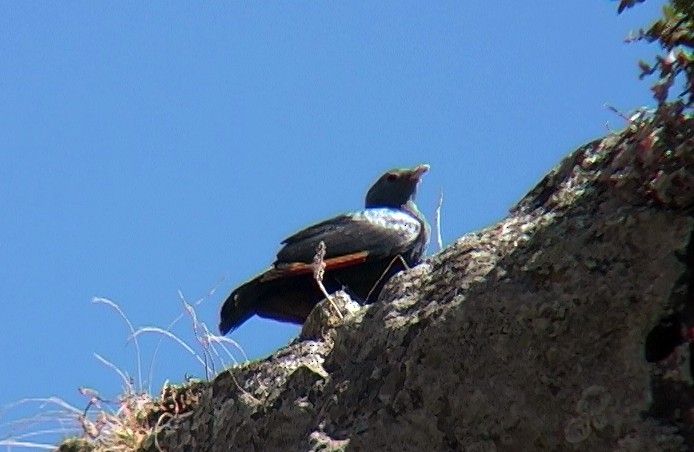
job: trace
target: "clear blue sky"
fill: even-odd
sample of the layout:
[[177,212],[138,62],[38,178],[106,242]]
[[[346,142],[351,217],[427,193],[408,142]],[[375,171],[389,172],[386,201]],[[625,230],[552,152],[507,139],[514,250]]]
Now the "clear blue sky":
[[[205,297],[196,314],[215,330],[220,304],[233,287],[270,265],[282,239],[302,226],[361,206],[367,188],[384,169],[427,162],[433,167],[420,188],[419,208],[431,217],[439,190],[445,192],[442,223],[444,243],[496,221],[570,150],[606,132],[606,123],[619,130],[624,122],[603,106],[606,102],[626,112],[651,102],[648,82],[638,81],[637,59],[654,54],[655,46],[622,44],[628,31],[651,22],[663,2],[652,0],[618,17],[615,1],[523,1],[487,2],[175,2],[2,2],[0,11],[0,279],[4,293],[0,305],[0,407],[25,397],[59,396],[81,408],[87,403],[76,390],[86,385],[114,398],[123,386],[115,373],[92,357],[95,351],[134,376],[137,364],[124,322],[110,309],[89,302],[95,295],[116,301],[136,326],[166,326],[183,311],[178,290],[191,301]],[[231,335],[253,360],[271,353],[295,336],[299,328],[255,318]],[[165,380],[180,382],[186,373],[202,377],[202,367],[175,343],[166,341],[155,367],[154,389]],[[185,318],[174,330],[184,339],[193,343],[190,322]],[[144,363],[159,336],[142,336]],[[20,409],[0,418],[0,424],[28,414]]]

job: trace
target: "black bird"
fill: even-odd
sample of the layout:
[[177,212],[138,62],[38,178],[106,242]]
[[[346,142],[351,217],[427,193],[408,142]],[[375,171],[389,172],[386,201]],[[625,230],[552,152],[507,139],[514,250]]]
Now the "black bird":
[[405,268],[417,265],[421,260],[429,241],[429,225],[414,203],[417,186],[422,176],[430,168],[427,164],[410,169],[394,169],[381,176],[367,193],[364,210],[344,214],[311,226],[285,239],[272,267],[234,290],[225,301],[221,309],[220,332],[224,335],[233,330],[254,315],[286,322],[303,323],[315,305],[324,297],[314,277],[314,259],[321,241],[325,246],[325,269],[323,283],[329,293],[344,289],[360,302],[367,303],[375,302],[387,279]]

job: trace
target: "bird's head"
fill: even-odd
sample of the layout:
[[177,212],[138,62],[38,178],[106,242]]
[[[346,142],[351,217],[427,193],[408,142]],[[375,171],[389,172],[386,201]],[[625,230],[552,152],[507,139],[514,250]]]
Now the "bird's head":
[[417,186],[423,174],[427,172],[430,167],[426,164],[422,164],[410,169],[394,169],[387,172],[379,178],[369,190],[366,196],[365,208],[371,208],[390,207],[399,208],[404,206],[415,197]]

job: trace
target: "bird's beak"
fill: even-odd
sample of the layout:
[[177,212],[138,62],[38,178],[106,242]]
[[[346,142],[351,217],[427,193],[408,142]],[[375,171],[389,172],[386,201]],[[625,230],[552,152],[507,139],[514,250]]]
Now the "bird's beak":
[[411,179],[415,180],[419,180],[422,176],[424,174],[430,169],[430,165],[427,164],[423,164],[418,166],[411,170],[412,172]]

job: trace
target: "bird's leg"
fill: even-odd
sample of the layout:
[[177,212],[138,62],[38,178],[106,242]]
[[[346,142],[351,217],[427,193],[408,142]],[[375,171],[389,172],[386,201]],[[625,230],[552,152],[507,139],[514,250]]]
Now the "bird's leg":
[[323,283],[324,274],[326,266],[324,260],[326,252],[325,242],[321,241],[318,246],[313,261],[313,272],[314,278],[317,283],[319,288],[325,297],[335,310],[340,319],[344,318],[341,311],[335,304],[330,295],[327,291]]
[[367,301],[369,299],[373,292],[379,285],[386,276],[396,262],[400,261],[405,269],[410,269],[410,267],[402,256],[399,254],[392,259],[384,271],[368,293],[366,297]]

